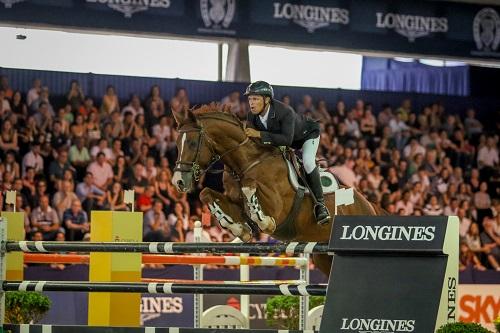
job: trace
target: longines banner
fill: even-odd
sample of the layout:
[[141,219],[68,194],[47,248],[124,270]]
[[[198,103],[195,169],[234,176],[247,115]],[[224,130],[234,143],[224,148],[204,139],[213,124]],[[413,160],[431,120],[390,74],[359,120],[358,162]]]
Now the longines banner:
[[100,30],[157,35],[176,35],[180,36],[242,38],[261,41],[319,47],[330,47],[360,51],[364,50],[477,59],[500,59],[500,7],[457,3],[414,0],[401,1],[389,0],[241,0],[64,0],[0,0],[0,23],[23,24],[34,26],[66,27],[88,30]]

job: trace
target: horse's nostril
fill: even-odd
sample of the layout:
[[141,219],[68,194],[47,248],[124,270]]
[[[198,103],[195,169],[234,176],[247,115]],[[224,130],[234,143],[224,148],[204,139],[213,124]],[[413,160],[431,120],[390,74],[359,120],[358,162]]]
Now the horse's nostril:
[[177,181],[177,184],[179,188],[183,188],[184,187],[184,183],[182,179],[181,179]]

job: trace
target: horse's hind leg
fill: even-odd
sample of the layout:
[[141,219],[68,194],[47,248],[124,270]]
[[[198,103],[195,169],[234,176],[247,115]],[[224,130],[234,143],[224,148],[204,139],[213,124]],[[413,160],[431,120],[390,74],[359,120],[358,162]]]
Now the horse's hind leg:
[[276,223],[274,218],[265,214],[263,211],[260,203],[257,196],[257,187],[256,182],[250,179],[243,179],[241,189],[245,199],[248,210],[249,215],[252,221],[256,223],[262,231],[266,233],[271,235],[275,231],[276,227]]
[[252,237],[252,230],[249,225],[245,221],[245,217],[243,213],[243,209],[234,203],[228,200],[228,198],[221,193],[208,188],[206,188],[201,191],[200,196],[201,201],[208,206],[212,215],[215,216],[222,227],[230,232],[236,237],[240,238],[244,242],[250,241]]

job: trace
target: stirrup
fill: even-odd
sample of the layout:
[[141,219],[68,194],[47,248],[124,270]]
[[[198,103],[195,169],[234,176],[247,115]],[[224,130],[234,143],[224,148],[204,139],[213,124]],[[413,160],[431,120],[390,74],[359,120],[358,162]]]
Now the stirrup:
[[[318,225],[323,225],[328,224],[331,219],[331,216],[325,204],[320,202],[317,202],[314,206],[314,214],[316,221]],[[319,221],[316,213],[316,208],[318,207],[323,207],[326,211],[327,215],[321,219]]]

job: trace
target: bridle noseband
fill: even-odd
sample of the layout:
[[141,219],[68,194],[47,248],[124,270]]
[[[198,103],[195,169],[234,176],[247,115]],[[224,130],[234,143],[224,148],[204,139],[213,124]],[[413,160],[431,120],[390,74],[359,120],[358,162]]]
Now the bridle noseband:
[[[179,155],[175,165],[174,171],[187,172],[191,172],[195,181],[199,181],[202,175],[209,172],[214,173],[218,173],[224,170],[211,170],[216,163],[220,160],[226,155],[236,150],[245,144],[249,141],[248,137],[236,146],[228,150],[221,155],[216,153],[212,143],[210,143],[211,140],[206,136],[205,131],[201,128],[188,128],[190,129],[179,130],[179,134],[183,134],[191,132],[198,132],[199,134],[198,142],[195,157],[192,162],[181,161],[182,156]],[[202,143],[204,136],[208,144],[207,145],[211,152],[212,158],[210,162],[206,168],[202,169],[198,161],[201,152]],[[187,165],[187,169],[182,167]]]

